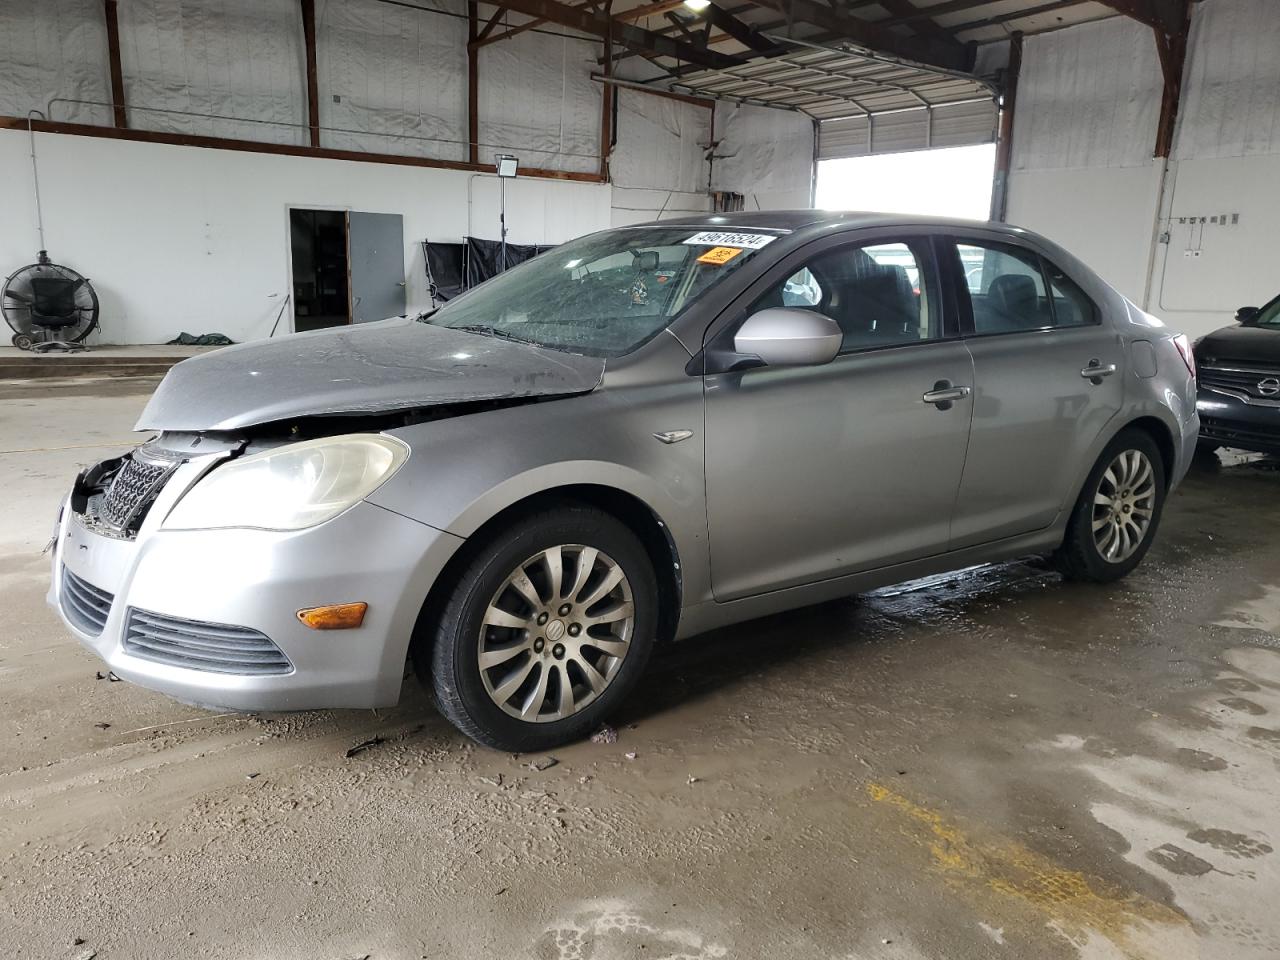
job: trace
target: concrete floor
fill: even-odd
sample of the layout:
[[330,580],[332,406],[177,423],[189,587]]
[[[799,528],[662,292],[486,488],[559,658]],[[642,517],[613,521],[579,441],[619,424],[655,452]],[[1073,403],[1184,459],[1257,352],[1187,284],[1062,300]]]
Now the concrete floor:
[[[1198,468],[1170,503],[1156,548],[1135,575],[1111,588],[1068,584],[1033,562],[982,568],[728,629],[662,652],[619,723],[619,742],[557,749],[551,769],[472,746],[433,713],[413,679],[395,710],[252,717],[203,713],[127,684],[96,678],[97,661],[66,636],[42,603],[48,574],[39,552],[75,468],[121,448],[151,382],[0,387],[0,453],[6,496],[0,508],[0,586],[10,621],[0,638],[0,930],[5,956],[41,958],[592,958],[1161,958],[1273,958],[1280,954],[1280,790],[1280,474],[1265,460]],[[346,748],[375,736],[386,742],[346,759]]]

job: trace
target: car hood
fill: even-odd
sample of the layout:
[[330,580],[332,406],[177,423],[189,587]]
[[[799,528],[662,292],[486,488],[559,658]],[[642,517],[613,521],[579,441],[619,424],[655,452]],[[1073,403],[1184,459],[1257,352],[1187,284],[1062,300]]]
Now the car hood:
[[1201,339],[1196,346],[1196,354],[1198,362],[1228,361],[1253,362],[1261,361],[1280,363],[1280,329],[1234,325],[1217,330]]
[[306,416],[375,414],[464,402],[586,393],[599,386],[605,361],[493,337],[450,329],[404,318],[394,319],[237,345],[181,361],[168,372],[142,413],[135,430],[224,431]]

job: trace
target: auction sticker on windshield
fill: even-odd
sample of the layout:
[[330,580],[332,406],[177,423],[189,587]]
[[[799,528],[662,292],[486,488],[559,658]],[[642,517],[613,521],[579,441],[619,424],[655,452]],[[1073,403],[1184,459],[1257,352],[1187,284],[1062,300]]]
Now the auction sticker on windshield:
[[708,231],[696,234],[683,241],[684,244],[691,245],[721,246],[737,248],[760,249],[777,238],[773,235],[741,232],[728,232]]
[[723,246],[717,246],[697,257],[697,263],[721,265],[728,262],[743,252],[742,248]]

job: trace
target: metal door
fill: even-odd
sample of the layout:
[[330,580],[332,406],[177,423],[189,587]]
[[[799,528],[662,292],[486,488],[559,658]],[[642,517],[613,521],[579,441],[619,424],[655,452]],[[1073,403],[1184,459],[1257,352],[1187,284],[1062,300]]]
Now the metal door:
[[351,312],[353,322],[374,321],[404,314],[406,308],[405,289],[403,223],[401,216],[396,214],[349,212],[348,218]]

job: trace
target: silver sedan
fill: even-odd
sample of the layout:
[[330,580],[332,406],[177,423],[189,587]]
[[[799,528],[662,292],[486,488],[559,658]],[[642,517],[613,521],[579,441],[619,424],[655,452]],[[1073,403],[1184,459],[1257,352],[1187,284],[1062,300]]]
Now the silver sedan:
[[77,478],[58,519],[50,600],[70,629],[121,677],[191,702],[247,711],[382,706],[396,702],[408,658],[450,721],[483,744],[531,750],[590,734],[633,688],[654,645],[761,615],[976,563],[1049,552],[1068,577],[1105,582],[1128,574],[1150,548],[1167,494],[1188,468],[1197,433],[1193,360],[1186,339],[1137,308],[1060,247],[1023,230],[997,225],[804,211],[707,217],[603,231],[560,246],[427,314],[241,345],[182,362],[162,382],[137,425],[155,435],[129,454],[90,467]]

